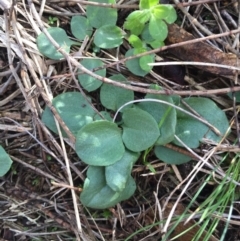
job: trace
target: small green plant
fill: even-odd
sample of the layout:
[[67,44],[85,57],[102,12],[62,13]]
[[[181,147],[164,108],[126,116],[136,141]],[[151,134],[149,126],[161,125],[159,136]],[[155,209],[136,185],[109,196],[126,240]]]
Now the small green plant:
[[41,183],[40,182],[39,178],[34,178],[36,179],[32,180],[32,184],[33,186],[37,186]]
[[[136,187],[135,182],[131,175],[131,171],[134,164],[144,152],[143,161],[147,164],[148,153],[153,153],[161,160],[170,164],[180,164],[188,161],[192,158],[165,147],[165,144],[172,143],[179,146],[187,146],[191,148],[198,148],[204,137],[218,143],[229,127],[225,113],[217,107],[215,103],[209,99],[192,97],[183,99],[184,103],[180,102],[180,96],[168,96],[147,94],[143,100],[135,101],[134,92],[104,83],[87,74],[79,74],[78,79],[83,88],[89,92],[100,88],[100,101],[106,111],[101,112],[101,116],[92,109],[90,96],[87,101],[82,94],[77,92],[66,92],[55,97],[52,103],[67,126],[76,138],[75,150],[80,159],[89,166],[80,199],[84,206],[99,209],[103,209],[113,206],[119,202],[127,199],[134,194]],[[72,34],[79,40],[83,40],[86,36],[90,36],[96,28],[93,41],[97,48],[115,48],[120,46],[124,38],[134,47],[126,52],[126,57],[145,52],[150,49],[162,46],[168,32],[166,23],[173,23],[176,19],[176,12],[172,6],[159,4],[157,0],[140,0],[139,9],[131,13],[127,18],[123,26],[127,33],[116,25],[117,17],[117,10],[112,8],[104,8],[97,6],[86,6],[86,16],[76,16],[72,18],[71,23]],[[154,61],[154,55],[147,55],[127,61],[126,65],[131,72],[139,76],[145,76],[151,69],[147,64]],[[40,34],[37,39],[38,48],[42,54],[53,59],[59,59],[63,57],[54,47],[44,34]],[[64,50],[69,53],[71,45],[80,44],[71,40],[62,28],[48,28],[49,33]],[[58,134],[58,132],[52,112],[47,106],[42,115],[42,120],[49,129]],[[82,66],[90,70],[104,66],[100,59],[88,58],[81,61]],[[109,78],[127,84],[127,80],[123,75],[117,74]],[[111,117],[112,111],[116,114],[120,112],[122,119],[118,124]],[[100,69],[94,73],[106,77],[106,69]],[[114,0],[98,0],[99,3],[115,3]],[[189,113],[187,106],[197,112],[199,116]],[[221,134],[217,135],[209,126],[213,125]],[[160,89],[158,85],[153,85],[149,88]],[[63,136],[67,137],[66,133],[62,132]],[[200,121],[202,117],[206,122]]]
[[[95,47],[92,49],[110,49],[118,47],[122,44],[124,38],[128,41],[133,48],[127,51],[125,57],[129,57],[141,53],[163,46],[168,33],[167,23],[170,24],[174,22],[177,18],[176,11],[171,5],[164,4],[159,4],[159,0],[140,0],[139,6],[139,10],[133,11],[127,18],[123,26],[127,33],[122,29],[116,25],[118,16],[117,9],[88,5],[86,9],[86,16],[74,16],[71,20],[71,29],[72,33],[78,40],[82,40],[87,36],[91,36],[95,28],[95,31],[93,40]],[[150,55],[147,55],[127,61],[126,66],[133,74],[140,76],[144,76],[150,72],[152,67],[147,64],[155,62],[155,54]],[[63,29],[56,27],[48,28],[49,33],[54,39],[68,54],[72,45],[78,45],[78,43],[71,40]],[[52,59],[59,59],[63,57],[54,47],[45,35],[42,32],[37,39],[37,44],[39,49],[42,54]],[[88,60],[85,67],[90,67],[91,63],[101,66],[100,60]],[[115,0],[96,0],[94,2],[114,4]],[[79,75],[79,81],[83,82],[88,86],[88,82],[99,82],[96,80],[90,79],[81,81],[82,77]],[[100,83],[89,86],[90,89],[94,88],[94,90],[99,87]],[[49,17],[49,21],[52,25],[55,22],[55,18]]]
[[[150,149],[161,160],[170,164],[179,164],[187,162],[192,158],[172,150],[163,145],[173,143],[178,146],[182,146],[186,145],[192,148],[197,148],[204,137],[218,143],[223,138],[212,131],[209,126],[199,121],[199,117],[187,112],[187,108],[177,100],[176,96],[146,95],[144,100],[134,101],[134,94],[132,91],[123,89],[110,85],[104,83],[101,87],[100,92],[100,101],[107,111],[100,113],[107,118],[102,120],[102,117],[95,113],[91,106],[91,99],[86,100],[82,94],[77,92],[68,92],[58,95],[53,99],[52,103],[65,123],[76,138],[75,150],[80,159],[84,162],[89,165],[86,178],[80,198],[84,205],[92,208],[103,209],[110,207],[132,196],[136,188],[135,182],[131,176],[131,171],[134,164],[143,152],[146,160]],[[225,113],[210,99],[197,97],[191,97],[183,99],[194,111],[220,131],[221,135],[225,134],[229,126]],[[54,118],[52,113],[47,106],[42,115],[42,120],[53,132],[58,133]],[[125,107],[120,109],[122,119],[119,123],[115,123],[111,118],[108,111],[118,113],[118,108],[124,103],[129,103]],[[121,74],[110,77],[116,80],[123,82],[124,78]],[[177,142],[176,136],[181,139],[184,144]],[[152,85],[151,88],[159,89],[159,86]],[[67,135],[63,132],[63,136]]]
[[9,156],[0,144],[0,168],[1,166],[0,171],[0,177],[4,176],[9,170],[11,168],[12,162],[11,158]]
[[49,16],[48,20],[48,24],[51,25],[53,25],[59,21],[60,20],[56,17],[53,17]]

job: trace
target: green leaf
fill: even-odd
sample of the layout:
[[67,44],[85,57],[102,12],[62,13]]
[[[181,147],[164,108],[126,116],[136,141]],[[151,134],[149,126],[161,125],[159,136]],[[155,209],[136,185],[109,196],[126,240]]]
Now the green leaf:
[[[52,100],[52,104],[56,109],[60,116],[67,126],[72,133],[76,136],[77,132],[85,125],[92,122],[95,112],[91,105],[91,100],[89,97],[88,99],[80,93],[76,92],[66,92],[59,95]],[[54,118],[52,113],[48,106],[46,107],[42,115],[42,120],[45,125],[51,130],[55,133],[58,133]],[[66,132],[62,131],[64,137],[67,137]]]
[[123,123],[123,133],[122,138],[125,145],[128,149],[132,151],[137,152],[145,150],[150,147],[156,142],[159,137],[160,134],[157,122],[156,121],[152,116],[145,111],[138,109],[130,108],[132,109],[127,109],[123,111],[123,117],[122,115]]
[[165,43],[163,41],[155,40],[156,41],[149,42],[149,45],[154,49],[155,49],[165,46]]
[[[188,147],[193,148],[197,148],[202,140],[202,138],[206,138],[215,142],[219,142],[224,134],[226,133],[229,126],[228,120],[224,112],[211,100],[207,98],[197,97],[192,97],[183,99],[185,102],[201,116],[221,132],[222,136],[219,136],[212,131],[208,126],[184,113],[177,111],[177,117],[176,134]],[[178,145],[183,146],[179,142],[175,140],[174,143]],[[180,106],[188,111],[188,109],[182,105]]]
[[[38,48],[41,53],[42,54],[51,59],[59,60],[60,59],[64,57],[61,53],[57,51],[57,50],[45,35],[46,34],[42,33],[37,37],[37,44]],[[64,30],[61,28],[55,27],[54,27],[47,29],[47,30],[53,39],[59,44],[62,49],[68,53],[70,52],[70,47],[76,42],[71,41]]]
[[90,24],[88,19],[86,17],[80,16],[73,16],[71,20],[71,30],[72,34],[78,39],[83,41],[86,36],[91,36],[92,32],[92,28]]
[[170,24],[174,23],[177,19],[177,16],[176,11],[173,6],[166,4],[162,5],[159,5],[153,8],[152,10],[152,14],[153,14],[155,18],[164,20],[168,23]]
[[80,196],[80,200],[83,205],[91,208],[98,209],[105,209],[113,206],[120,202],[129,198],[133,195],[136,189],[136,185],[135,182],[131,176],[130,175],[125,188],[122,192],[115,192],[107,185],[105,177],[105,169],[104,167],[100,167],[90,166],[88,169],[87,173],[87,177],[85,180],[83,190]]
[[[126,61],[126,67],[134,74],[138,76],[142,76],[142,77],[149,73],[149,71],[145,71],[141,68],[139,60],[141,58],[137,58],[130,60]],[[129,57],[134,55],[134,53],[135,49],[131,49],[126,52],[125,57]],[[154,56],[156,55],[152,54],[152,58],[154,58]]]
[[[153,116],[157,123],[159,123],[160,135],[156,143],[156,145],[163,145],[168,143],[174,140],[174,137],[177,119],[176,110],[164,104],[155,102],[149,102],[151,101],[147,102],[142,102],[137,105],[139,107]],[[172,104],[173,104],[173,100],[170,96],[162,95],[146,94],[145,99],[149,98],[161,100],[168,102]]]
[[141,48],[145,47],[143,43],[139,37],[133,34],[128,38],[129,43],[135,48]]
[[2,147],[1,145],[0,148],[0,168],[1,166],[0,171],[0,177],[4,176],[9,170],[12,164],[12,161],[10,157],[9,156]]
[[143,30],[141,34],[141,39],[147,43],[150,42],[154,41],[154,39],[151,35],[149,31],[149,23],[145,25]]
[[139,8],[142,9],[149,9],[154,6],[158,5],[159,1],[160,0],[140,0]]
[[155,56],[153,55],[147,55],[140,57],[139,62],[141,69],[147,72],[150,72],[152,70],[153,66],[147,65],[150,63],[154,63],[155,61]]
[[140,153],[134,152],[133,152],[126,150],[123,156],[120,160],[113,164],[108,166],[106,166],[105,171],[106,181],[109,187],[114,191],[119,192],[123,191],[126,186],[128,180],[134,163],[136,162],[140,155]]
[[[105,83],[101,86],[100,93],[100,100],[103,106],[107,108],[115,111],[124,104],[134,99],[134,93],[133,91],[118,87]],[[114,75],[109,78],[111,79],[120,82],[126,82],[127,80],[123,75],[119,74],[118,75]]]
[[[144,27],[144,22],[141,22],[140,19],[145,19],[143,18],[145,13],[142,11],[136,10],[129,14],[125,21],[123,26],[124,28],[125,29],[130,31],[132,35],[133,34],[138,36],[139,35],[140,35]],[[149,16],[150,18],[150,15]]]
[[177,15],[176,11],[173,6],[169,5],[165,5],[165,7],[169,9],[168,16],[164,18],[165,21],[169,24],[170,24],[174,23],[177,19]]
[[105,25],[96,30],[94,37],[94,44],[100,48],[109,49],[117,47],[121,45],[123,41],[123,36],[122,31],[119,27],[112,25]]
[[192,158],[188,156],[174,150],[166,147],[164,146],[155,146],[154,151],[154,152],[157,157],[158,158],[168,164],[176,165],[185,163],[190,161]]
[[[92,27],[97,28],[97,29],[101,27],[110,23],[113,25],[116,25],[117,19],[117,9],[115,8],[108,8],[104,7],[87,5],[86,10],[86,15]],[[113,0],[94,0],[93,2],[104,3],[113,4],[117,3]]]
[[[134,48],[134,52],[133,55],[137,55],[143,53],[147,51],[146,47],[142,47],[138,48]],[[139,59],[140,61],[140,58]],[[140,65],[140,62],[139,63]]]
[[[102,84],[103,83],[99,80],[87,74],[79,74],[78,77],[78,79],[84,89],[85,89],[89,92],[93,91],[99,88]],[[104,64],[101,60],[97,59],[83,59],[81,62],[82,65],[89,70],[92,70],[99,67],[102,67]],[[100,70],[93,72],[103,77],[107,76],[106,75],[106,69],[102,69]]]
[[90,165],[103,166],[110,165],[121,159],[125,151],[121,136],[121,131],[116,124],[105,120],[100,121],[95,121],[86,125],[77,133],[76,142],[75,146],[77,155],[79,156],[82,161]]
[[155,40],[164,41],[166,38],[168,34],[168,30],[167,26],[165,22],[156,18],[153,16],[152,15],[149,24],[149,31],[151,35]]

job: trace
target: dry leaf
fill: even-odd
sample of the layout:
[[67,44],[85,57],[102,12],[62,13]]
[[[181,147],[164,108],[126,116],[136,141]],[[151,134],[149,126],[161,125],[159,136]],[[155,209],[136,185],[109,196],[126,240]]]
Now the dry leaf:
[[[229,53],[225,53],[220,51],[204,42],[196,42],[198,43],[189,44],[169,49],[168,51],[178,58],[185,61],[204,62],[231,66],[240,67],[240,63],[238,63],[239,60],[236,55]],[[166,43],[168,44],[174,44],[195,39],[193,35],[189,33],[175,24],[167,26],[169,31],[168,36]],[[215,74],[224,75],[234,75],[235,71],[230,69],[224,68],[220,68],[212,66],[195,66],[198,68]]]

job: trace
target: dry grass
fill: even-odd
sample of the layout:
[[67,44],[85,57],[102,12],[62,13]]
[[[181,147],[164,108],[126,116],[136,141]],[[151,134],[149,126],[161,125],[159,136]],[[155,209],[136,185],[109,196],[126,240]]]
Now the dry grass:
[[[178,166],[168,166],[150,156],[149,161],[157,173],[153,173],[139,161],[132,174],[137,184],[137,191],[133,197],[108,210],[89,210],[81,205],[79,198],[87,167],[78,159],[73,148],[74,138],[65,140],[51,133],[41,121],[42,110],[51,103],[52,97],[67,91],[83,91],[75,76],[79,66],[73,61],[85,56],[92,56],[90,47],[91,39],[87,39],[79,49],[75,48],[66,60],[56,61],[46,59],[39,53],[36,43],[36,36],[42,31],[42,27],[48,27],[48,16],[58,16],[58,24],[69,32],[69,23],[71,16],[83,13],[85,5],[80,2],[71,6],[62,7],[57,3],[51,4],[51,1],[34,1],[32,6],[30,1],[17,1],[11,11],[5,11],[0,17],[1,24],[0,41],[0,143],[9,154],[14,162],[11,171],[4,177],[0,179],[0,221],[1,237],[5,240],[82,240],[86,241],[103,240],[126,240],[130,235],[135,234],[127,240],[146,240],[157,241],[162,239],[163,235],[171,225],[173,217],[182,213],[204,181],[209,172],[214,168],[222,157],[222,153],[229,152],[229,161],[240,149],[234,141],[238,138],[239,128],[238,106],[224,94],[216,94],[210,90],[219,90],[239,85],[238,75],[224,76],[206,72],[193,66],[186,66],[185,86],[165,78],[157,69],[145,78],[139,78],[130,74],[118,60],[123,58],[124,48],[120,49],[120,53],[102,51],[99,55],[107,65],[111,64],[107,69],[108,74],[121,71],[140,92],[146,92],[145,86],[151,83],[158,83],[171,91],[178,91],[177,94],[191,95],[191,91],[196,90],[214,100],[226,112],[233,132],[216,147],[211,143],[203,144],[200,149],[192,151],[194,155],[198,155],[202,159]],[[236,1],[203,1],[199,0],[196,4],[177,11],[183,28],[198,37],[209,35],[203,29],[217,34],[239,28],[238,6]],[[235,33],[221,38],[222,43],[210,39],[208,43],[223,51],[238,52],[239,34]],[[218,184],[212,179],[190,209],[194,210],[207,197]],[[238,240],[240,236],[238,229],[239,222],[231,222],[225,240]],[[128,12],[132,11],[130,7],[119,10],[119,25],[123,22]],[[95,108],[100,109],[99,95],[97,92],[92,95]],[[173,59],[172,50],[157,53],[161,57]],[[190,25],[186,12],[198,19],[198,24]],[[223,219],[215,233],[216,237],[225,225],[227,219]],[[223,170],[219,168],[216,178],[223,178],[227,168]],[[189,234],[178,240],[191,241],[193,237]],[[121,1],[121,4],[136,5],[135,1]],[[239,204],[234,204],[235,213],[239,216]],[[233,18],[223,14],[222,11],[230,13]],[[174,56],[176,62],[184,56]],[[40,23],[32,9],[36,9]],[[181,231],[187,227],[179,226]],[[227,51],[226,45],[232,46]]]

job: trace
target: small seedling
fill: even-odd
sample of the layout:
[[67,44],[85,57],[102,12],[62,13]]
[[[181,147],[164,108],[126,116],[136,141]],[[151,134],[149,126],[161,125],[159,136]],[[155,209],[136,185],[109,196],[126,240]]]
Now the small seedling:
[[48,21],[49,26],[50,25],[54,25],[58,23],[59,21],[60,20],[56,17],[53,17],[49,16]]

